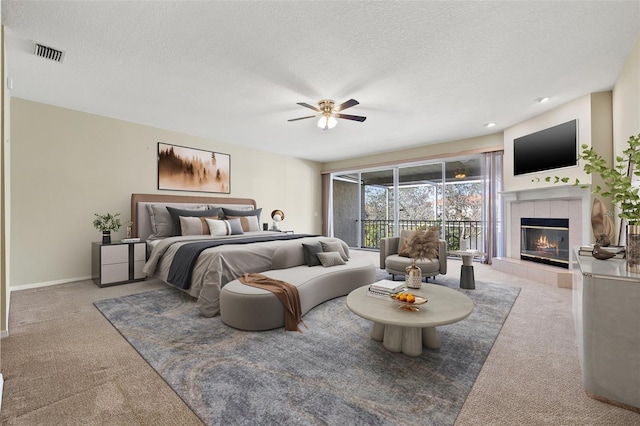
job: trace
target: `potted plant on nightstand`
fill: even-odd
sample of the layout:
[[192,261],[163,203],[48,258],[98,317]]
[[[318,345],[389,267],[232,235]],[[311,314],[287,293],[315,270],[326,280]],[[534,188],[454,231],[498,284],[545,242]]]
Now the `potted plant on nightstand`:
[[122,225],[119,217],[121,213],[112,214],[108,213],[103,215],[95,214],[96,217],[93,222],[94,227],[102,232],[102,244],[111,244],[111,231],[117,231]]
[[[640,187],[633,184],[632,177],[636,176],[640,177],[640,133],[636,136],[630,136],[622,156],[616,156],[614,166],[609,166],[605,160],[592,148],[585,145],[581,145],[582,151],[578,158],[584,161],[584,171],[588,174],[596,174],[600,176],[606,188],[582,184],[577,178],[572,184],[591,189],[592,193],[601,195],[609,198],[619,211],[618,217],[627,222],[626,231],[626,260],[627,270],[633,272],[640,272]],[[562,183],[569,183],[570,179],[566,177],[548,177],[544,178],[545,182]]]

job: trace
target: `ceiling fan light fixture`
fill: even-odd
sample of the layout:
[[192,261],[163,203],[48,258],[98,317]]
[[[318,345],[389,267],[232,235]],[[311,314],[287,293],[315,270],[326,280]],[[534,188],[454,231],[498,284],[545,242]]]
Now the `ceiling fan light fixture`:
[[326,130],[334,128],[336,126],[337,122],[336,118],[334,117],[330,114],[323,114],[319,120],[317,126],[322,129]]

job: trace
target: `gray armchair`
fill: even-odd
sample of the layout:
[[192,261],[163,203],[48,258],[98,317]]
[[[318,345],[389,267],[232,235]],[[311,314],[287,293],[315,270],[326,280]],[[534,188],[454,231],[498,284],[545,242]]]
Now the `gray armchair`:
[[[390,237],[380,239],[380,268],[385,270],[391,274],[394,280],[396,275],[400,275],[404,276],[406,267],[410,265],[411,259],[407,257],[398,256],[400,241],[400,237]],[[417,260],[416,265],[422,270],[422,277],[433,277],[439,274],[445,275],[447,271],[447,250],[446,241],[439,239],[438,257],[434,259]]]

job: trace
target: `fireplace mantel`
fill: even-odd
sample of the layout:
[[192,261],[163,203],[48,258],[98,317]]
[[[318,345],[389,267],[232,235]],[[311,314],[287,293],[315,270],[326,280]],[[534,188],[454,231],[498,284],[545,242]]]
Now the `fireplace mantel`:
[[[512,191],[506,191],[501,193],[505,204],[504,208],[506,225],[506,257],[519,258],[519,229],[521,217],[536,217],[540,218],[565,217],[574,219],[570,225],[572,233],[572,245],[580,245],[591,241],[592,230],[589,218],[591,214],[591,189],[572,185],[560,185],[552,187],[535,188]],[[516,242],[514,236],[518,238],[517,245],[518,253],[513,251],[512,243]]]
[[570,231],[569,238],[570,247],[590,242],[592,233],[590,220],[591,204],[591,193],[589,189],[571,185],[559,185],[549,187],[531,188],[512,191],[505,191],[501,193],[504,202],[505,234],[505,258],[500,258],[493,262],[495,268],[516,275],[531,279],[564,287],[571,287],[571,276],[566,269],[544,265],[540,267],[533,266],[531,262],[520,261],[520,221],[522,217],[537,218],[568,218]]
[[538,200],[559,199],[586,199],[587,203],[590,203],[591,194],[589,189],[571,185],[557,185],[559,186],[541,188],[527,189],[512,191],[505,191],[500,193],[502,196],[505,202]]

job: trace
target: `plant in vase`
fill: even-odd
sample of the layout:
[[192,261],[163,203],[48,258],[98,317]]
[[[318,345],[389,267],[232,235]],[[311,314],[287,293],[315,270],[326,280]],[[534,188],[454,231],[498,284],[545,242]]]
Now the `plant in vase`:
[[411,260],[411,265],[406,268],[407,286],[411,288],[420,288],[422,281],[422,271],[416,264],[417,260],[433,259],[438,257],[439,231],[439,226],[433,226],[427,229],[425,227],[419,228],[409,241],[408,246],[409,255]]
[[629,137],[626,148],[621,156],[616,156],[613,166],[609,166],[604,158],[594,150],[586,145],[581,145],[582,150],[577,159],[584,161],[584,171],[588,174],[598,174],[606,187],[586,185],[576,179],[572,183],[569,177],[547,176],[544,180],[555,184],[568,183],[585,188],[590,188],[592,193],[609,198],[619,211],[618,216],[627,222],[626,254],[627,264],[627,269],[633,272],[640,272],[640,187],[633,184],[632,179],[634,175],[640,177],[640,134]]
[[103,215],[95,214],[96,217],[93,222],[94,227],[99,230],[103,232],[102,242],[105,244],[111,243],[111,239],[110,235],[112,231],[117,231],[122,225],[119,217],[121,213],[112,214],[108,213]]

